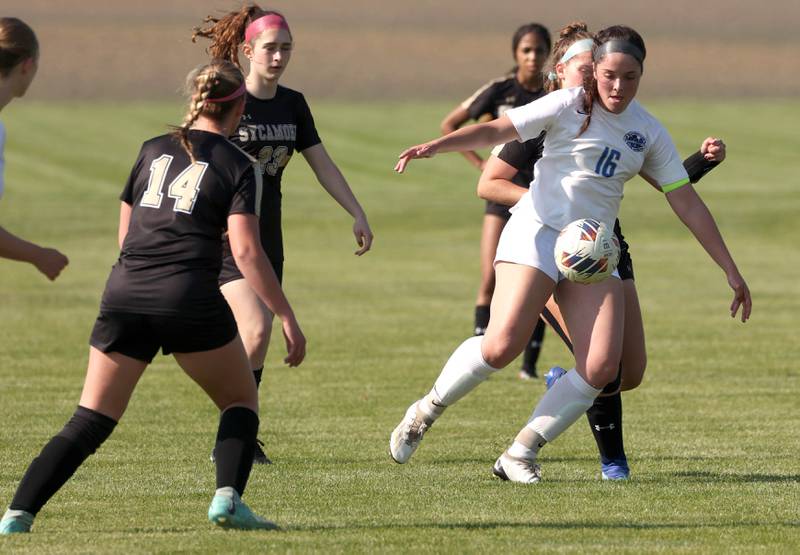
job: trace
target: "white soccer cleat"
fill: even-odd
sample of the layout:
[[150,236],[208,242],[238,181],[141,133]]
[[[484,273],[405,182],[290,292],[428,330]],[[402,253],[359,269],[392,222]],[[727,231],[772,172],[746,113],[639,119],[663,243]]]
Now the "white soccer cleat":
[[393,431],[390,438],[390,453],[395,462],[402,464],[406,463],[411,457],[419,445],[425,432],[429,427],[418,411],[419,400],[409,407],[403,419]]
[[503,480],[528,484],[537,483],[541,480],[541,475],[540,466],[533,461],[512,457],[505,452],[496,460],[492,470],[493,474]]

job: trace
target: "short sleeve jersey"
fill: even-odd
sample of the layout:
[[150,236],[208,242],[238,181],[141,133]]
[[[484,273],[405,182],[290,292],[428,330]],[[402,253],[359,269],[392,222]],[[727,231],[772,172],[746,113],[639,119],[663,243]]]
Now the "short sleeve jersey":
[[2,198],[4,191],[4,173],[5,165],[4,150],[6,134],[5,128],[2,122],[0,122],[0,198]]
[[688,177],[672,141],[664,127],[635,100],[620,114],[611,113],[595,104],[589,128],[578,138],[578,134],[586,116],[582,108],[584,89],[577,87],[556,91],[530,104],[506,112],[523,142],[546,132],[542,157],[534,167],[534,179],[530,192],[536,216],[540,222],[556,229],[561,229],[572,221],[582,218],[595,218],[611,226],[615,221],[623,194],[624,183],[643,171],[649,175],[667,192],[688,183]]
[[129,228],[118,260],[112,269],[101,303],[101,310],[188,316],[201,315],[225,302],[219,290],[217,279],[222,264],[222,237],[227,228],[227,219],[230,214],[257,214],[260,191],[260,174],[256,173],[255,161],[226,138],[215,133],[193,130],[188,133],[197,160],[193,164],[180,142],[172,135],[159,136],[144,143],[120,198],[132,207]]
[[[260,99],[248,93],[246,97],[246,106],[240,123],[231,140],[258,161],[263,180],[264,192],[261,202],[261,237],[262,245],[271,260],[283,261],[283,251],[281,225],[281,181],[283,172],[295,151],[300,152],[321,142],[309,107],[303,95],[299,92],[279,85],[275,95],[272,99]],[[230,256],[229,247],[226,243],[226,256]]]
[[[476,120],[489,113],[494,120],[510,109],[528,104],[545,94],[543,90],[531,91],[523,87],[516,78],[515,73],[490,81],[479,89],[470,97],[463,102],[461,106],[467,111],[471,119]],[[513,182],[527,188],[532,178],[533,171],[532,164],[529,170],[527,168],[513,178]]]
[[536,138],[525,142],[512,141],[503,145],[498,145],[491,153],[511,166],[517,169],[517,173],[512,180],[515,184],[528,188],[533,179],[534,166],[542,154],[545,134],[544,132]]

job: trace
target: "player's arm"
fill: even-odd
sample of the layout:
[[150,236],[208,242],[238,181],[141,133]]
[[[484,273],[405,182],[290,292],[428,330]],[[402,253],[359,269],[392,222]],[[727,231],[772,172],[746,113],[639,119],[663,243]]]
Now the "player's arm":
[[132,210],[132,206],[126,202],[122,200],[120,207],[118,234],[118,238],[119,248],[122,249],[123,244],[128,232]]
[[[471,119],[468,110],[463,104],[460,104],[450,112],[443,120],[440,125],[441,135],[446,135],[460,128],[465,123]],[[485,162],[477,152],[470,150],[461,153],[471,165],[480,170],[483,169]]]
[[400,160],[395,167],[395,171],[402,173],[410,160],[420,158],[429,158],[438,153],[472,150],[501,144],[520,139],[518,132],[506,114],[494,120],[462,128],[437,139],[408,148],[399,155]]
[[17,236],[0,226],[0,257],[29,263],[33,265],[50,280],[55,280],[69,261],[67,257],[55,249],[43,247],[27,241]]
[[740,306],[742,307],[741,319],[744,323],[749,318],[751,310],[751,299],[749,290],[725,244],[712,215],[691,184],[687,184],[666,193],[666,197],[671,207],[681,220],[692,232],[698,241],[712,258],[725,272],[729,285],[734,291],[734,297],[731,307],[731,317],[735,316]]
[[280,318],[287,347],[287,357],[283,360],[290,366],[298,366],[304,358],[306,341],[287,298],[284,294],[276,275],[266,256],[261,244],[258,226],[258,217],[253,214],[235,213],[228,216],[228,235],[233,256],[237,266],[242,273],[248,284],[271,311]]
[[[691,183],[696,184],[704,176],[721,163],[726,158],[726,146],[722,140],[714,137],[708,137],[703,142],[699,150],[684,160],[683,164],[688,174]],[[640,172],[640,176],[644,179],[652,186],[660,191],[661,189],[656,180],[651,177],[644,172]]]
[[314,172],[320,184],[354,219],[353,232],[359,248],[355,253],[359,256],[370,250],[373,239],[373,235],[365,213],[338,167],[328,154],[322,142],[300,151]]
[[477,193],[480,198],[508,206],[514,206],[528,190],[512,182],[519,170],[508,162],[493,154],[487,160],[477,186]]

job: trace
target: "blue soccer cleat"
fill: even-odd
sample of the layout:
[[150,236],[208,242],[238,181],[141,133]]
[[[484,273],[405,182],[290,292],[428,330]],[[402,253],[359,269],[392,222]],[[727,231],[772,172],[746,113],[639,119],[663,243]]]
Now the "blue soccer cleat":
[[17,533],[29,533],[35,516],[23,510],[16,510],[8,509],[0,522],[0,535],[7,535]]
[[217,490],[208,511],[208,517],[211,522],[223,528],[246,530],[274,530],[279,529],[278,525],[255,514],[251,510],[241,499],[237,491],[231,487],[224,487]]
[[553,366],[545,375],[545,383],[547,390],[551,389],[554,384],[563,376],[568,372],[566,370],[558,366]]
[[601,474],[603,480],[618,481],[628,480],[630,476],[630,472],[627,460],[625,457],[618,459],[612,459],[607,462],[601,461]]

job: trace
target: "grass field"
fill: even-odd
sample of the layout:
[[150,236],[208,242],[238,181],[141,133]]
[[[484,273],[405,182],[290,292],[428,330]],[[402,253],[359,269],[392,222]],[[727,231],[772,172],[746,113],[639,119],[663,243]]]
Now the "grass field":
[[[490,475],[490,466],[526,419],[544,386],[517,381],[515,366],[491,379],[439,421],[409,465],[397,466],[387,456],[388,436],[409,403],[426,392],[452,349],[469,334],[478,273],[477,252],[482,204],[473,196],[477,175],[456,154],[414,164],[404,177],[389,172],[400,148],[432,136],[448,104],[321,104],[314,108],[323,139],[363,202],[377,237],[372,253],[356,259],[348,218],[313,180],[303,160],[294,161],[285,174],[286,288],[309,340],[308,360],[297,370],[279,366],[281,343],[275,340],[262,387],[262,436],[275,465],[255,468],[245,497],[253,508],[283,525],[279,533],[233,533],[216,529],[204,520],[215,478],[208,458],[218,419],[211,404],[168,358],[158,358],[144,377],[118,430],[39,514],[32,535],[0,538],[1,552],[406,552],[435,549],[439,552],[706,552],[771,553],[800,551],[800,436],[798,345],[797,217],[800,209],[796,168],[799,103],[773,100],[709,105],[687,101],[649,105],[671,130],[681,153],[690,154],[708,133],[725,137],[730,159],[698,185],[753,291],[753,318],[746,326],[728,317],[730,295],[723,276],[670,211],[662,197],[641,181],[629,183],[621,217],[632,251],[648,337],[649,370],[642,388],[624,395],[626,442],[634,479],[623,484],[601,482],[595,446],[583,419],[542,454],[544,482],[534,487],[501,483]],[[6,195],[0,203],[0,223],[16,233],[60,248],[72,258],[66,273],[51,285],[31,267],[0,260],[0,400],[0,503],[7,504],[27,464],[75,409],[85,368],[88,338],[107,273],[116,256],[117,197],[141,142],[180,118],[180,106],[160,104],[38,104],[15,103],[2,114],[8,130]],[[565,350],[549,332],[539,367],[570,363]]]

